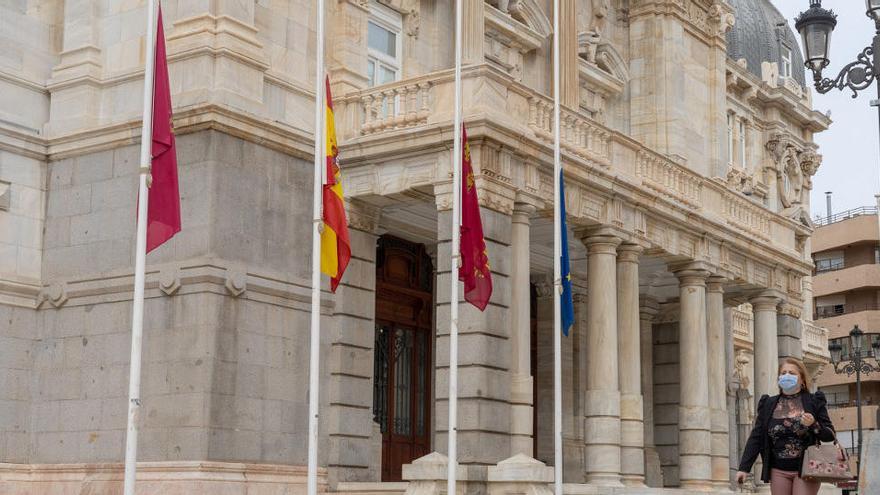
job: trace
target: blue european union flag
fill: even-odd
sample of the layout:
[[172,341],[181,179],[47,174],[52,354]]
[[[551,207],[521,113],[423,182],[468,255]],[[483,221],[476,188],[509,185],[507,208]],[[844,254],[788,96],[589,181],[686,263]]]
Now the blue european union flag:
[[566,337],[569,333],[569,328],[574,324],[574,313],[569,253],[567,238],[566,213],[565,206],[564,180],[561,171],[559,178],[560,194],[561,238],[561,263],[562,291],[560,304],[561,306],[561,320],[562,332]]

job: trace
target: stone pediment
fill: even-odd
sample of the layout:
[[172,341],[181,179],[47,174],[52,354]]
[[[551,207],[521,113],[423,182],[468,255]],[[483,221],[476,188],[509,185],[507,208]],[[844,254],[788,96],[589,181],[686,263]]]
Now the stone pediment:
[[489,1],[485,7],[485,56],[487,61],[519,80],[521,79],[525,55],[541,47],[551,32],[549,20],[534,0],[517,0],[510,2],[501,0],[496,2],[497,8]]
[[585,32],[578,35],[578,49],[580,56],[578,60],[579,84],[580,88],[579,93],[580,106],[602,121],[607,105],[607,99],[616,97],[622,94],[630,77],[626,62],[617,50],[610,43],[603,41],[597,41],[591,33]]

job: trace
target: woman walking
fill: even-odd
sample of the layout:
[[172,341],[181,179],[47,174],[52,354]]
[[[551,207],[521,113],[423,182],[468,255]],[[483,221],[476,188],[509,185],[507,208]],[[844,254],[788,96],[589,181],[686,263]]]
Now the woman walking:
[[778,379],[780,394],[774,396],[762,395],[757,408],[757,418],[744,450],[736,478],[738,483],[743,483],[760,453],[763,464],[761,479],[765,482],[770,482],[771,495],[816,495],[820,487],[820,482],[803,480],[800,476],[804,453],[809,446],[821,441],[832,441],[836,437],[827,411],[825,395],[820,391],[810,394],[810,380],[803,362],[793,358],[785,358],[779,366]]

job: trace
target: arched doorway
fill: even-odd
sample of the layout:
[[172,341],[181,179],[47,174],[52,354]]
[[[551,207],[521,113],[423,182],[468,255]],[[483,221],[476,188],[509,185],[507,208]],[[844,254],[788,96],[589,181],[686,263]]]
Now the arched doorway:
[[374,368],[374,420],[379,424],[382,435],[382,481],[401,481],[401,466],[429,453],[431,432],[431,380],[433,337],[433,265],[423,246],[390,236],[382,236],[377,244]]

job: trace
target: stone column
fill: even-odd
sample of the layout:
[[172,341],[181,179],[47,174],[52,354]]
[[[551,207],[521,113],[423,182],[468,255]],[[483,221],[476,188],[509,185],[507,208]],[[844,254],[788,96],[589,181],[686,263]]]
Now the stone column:
[[726,347],[722,277],[714,276],[709,278],[707,286],[707,317],[708,347],[709,405],[711,413],[711,447],[712,479],[716,490],[729,490],[729,420],[727,412],[727,380],[729,372]]
[[643,418],[645,461],[645,483],[651,487],[663,487],[662,472],[660,466],[660,459],[655,447],[654,426],[654,387],[653,344],[653,321],[659,311],[659,304],[652,298],[642,298],[640,302],[639,312],[640,318],[640,350],[641,372],[641,387],[643,398]]
[[763,394],[774,395],[777,391],[778,346],[777,333],[777,307],[781,299],[772,293],[764,293],[750,300],[753,308],[754,318],[754,396],[757,402]]
[[618,237],[598,231],[587,235],[583,240],[588,252],[587,282],[588,286],[587,333],[587,389],[584,397],[585,431],[585,450],[586,478],[588,483],[616,486],[622,486],[620,475],[620,396],[618,376],[617,333],[617,297],[615,264],[617,255],[617,247],[622,240]]
[[[484,39],[485,35],[484,0],[463,0],[462,33],[462,64],[478,64],[483,62],[484,58]],[[454,37],[447,41],[454,51]],[[454,30],[454,23],[452,27]]]
[[530,217],[535,211],[535,207],[529,204],[516,202],[514,206],[512,221],[511,244],[512,257],[511,276],[511,349],[512,353],[511,362],[511,455],[523,454],[534,457],[533,446],[533,379],[530,367],[531,336],[530,293]]
[[711,448],[709,397],[707,341],[706,326],[706,282],[709,272],[702,268],[697,264],[692,264],[675,271],[680,283],[679,361],[680,365],[679,442],[679,456],[680,486],[685,489],[707,490],[711,488]]
[[537,447],[533,457],[549,465],[554,463],[554,389],[553,310],[553,299],[554,293],[551,275],[534,281],[536,290],[536,316],[537,322],[535,348],[536,346],[536,368],[533,372],[533,378],[536,382],[534,407],[536,411],[537,419],[534,434],[536,441]]
[[621,434],[620,438],[621,450],[621,472],[623,484],[630,486],[645,486],[643,402],[641,387],[639,287],[638,264],[643,247],[633,244],[623,244],[618,248],[617,267],[617,301],[619,376],[621,400],[620,407]]
[[[560,0],[560,98],[561,104],[574,108],[578,108],[580,95],[579,79],[577,9],[577,0]],[[552,20],[552,10],[550,16]]]

